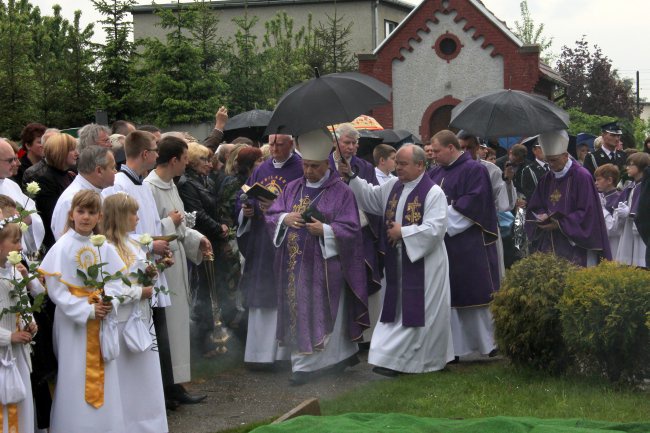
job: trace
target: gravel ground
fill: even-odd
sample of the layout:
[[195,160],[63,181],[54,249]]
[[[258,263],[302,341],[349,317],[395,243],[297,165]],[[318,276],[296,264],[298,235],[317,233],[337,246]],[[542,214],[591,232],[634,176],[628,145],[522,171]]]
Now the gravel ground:
[[391,380],[373,373],[366,361],[366,354],[360,354],[361,363],[336,375],[328,375],[320,377],[311,382],[301,386],[290,386],[288,380],[290,373],[289,367],[270,372],[250,371],[243,367],[238,367],[222,372],[210,379],[195,382],[186,387],[191,393],[207,394],[207,398],[202,404],[181,406],[178,410],[169,413],[168,420],[170,433],[212,433],[250,423],[269,419],[284,414],[308,398],[329,399],[372,381],[383,380]]

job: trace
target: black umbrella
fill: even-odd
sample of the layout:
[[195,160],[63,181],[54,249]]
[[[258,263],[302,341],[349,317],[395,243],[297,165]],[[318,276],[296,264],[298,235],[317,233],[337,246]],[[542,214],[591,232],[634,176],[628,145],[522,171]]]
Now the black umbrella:
[[568,128],[569,118],[568,113],[547,99],[543,97],[517,90],[496,90],[477,96],[469,98],[453,108],[450,127],[462,129],[475,136],[490,138],[513,136],[531,136],[550,131]]
[[415,135],[410,132],[406,130],[400,129],[395,130],[391,129],[386,129],[382,130],[373,132],[384,140],[382,142],[386,144],[397,145],[403,144],[405,142],[410,142],[421,145],[422,143]]
[[384,142],[382,138],[377,135],[377,131],[364,131],[359,131],[360,135],[358,142],[359,147],[357,151],[357,156],[362,157],[367,155],[371,155],[375,147],[380,144]]
[[238,114],[229,119],[224,130],[224,139],[227,141],[231,141],[238,137],[247,137],[255,141],[261,142],[264,135],[264,132],[272,115],[272,111],[257,109]]
[[345,72],[319,76],[290,88],[280,99],[266,130],[266,134],[281,133],[297,135],[323,127],[349,121],[361,114],[367,113],[373,107],[390,102],[391,88],[385,84],[370,76],[355,72]]

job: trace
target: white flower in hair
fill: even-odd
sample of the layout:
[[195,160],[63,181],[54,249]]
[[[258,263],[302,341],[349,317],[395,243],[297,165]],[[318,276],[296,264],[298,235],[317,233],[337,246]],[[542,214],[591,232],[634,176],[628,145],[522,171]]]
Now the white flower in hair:
[[105,242],[106,241],[106,237],[103,235],[101,235],[97,234],[99,235],[94,235],[90,236],[90,241],[94,246],[98,247],[102,246]]

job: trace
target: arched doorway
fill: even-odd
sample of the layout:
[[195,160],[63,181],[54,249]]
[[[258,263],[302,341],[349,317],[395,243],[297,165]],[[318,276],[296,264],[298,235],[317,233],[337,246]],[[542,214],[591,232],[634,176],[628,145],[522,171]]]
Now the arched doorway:
[[449,129],[449,124],[451,117],[451,110],[462,101],[455,98],[450,95],[448,95],[440,99],[431,103],[425,111],[421,119],[420,128],[420,134],[423,142],[429,141],[432,136],[439,131],[445,129]]

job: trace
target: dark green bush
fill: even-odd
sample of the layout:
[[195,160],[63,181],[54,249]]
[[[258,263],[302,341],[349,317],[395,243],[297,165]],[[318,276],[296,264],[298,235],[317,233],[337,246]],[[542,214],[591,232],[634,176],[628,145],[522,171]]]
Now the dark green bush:
[[495,335],[500,351],[511,359],[514,364],[531,366],[537,369],[553,373],[559,373],[565,370],[570,361],[562,336],[560,316],[557,304],[565,288],[567,274],[576,272],[577,268],[568,261],[553,255],[536,253],[519,261],[507,271],[500,290],[495,294],[491,309],[495,323]]
[[569,276],[567,280],[567,288],[558,306],[561,312],[564,339],[581,372],[603,374],[613,381],[639,381],[650,376],[650,272],[612,262],[604,261],[598,267],[582,269]]

